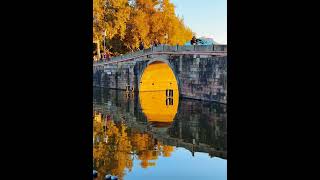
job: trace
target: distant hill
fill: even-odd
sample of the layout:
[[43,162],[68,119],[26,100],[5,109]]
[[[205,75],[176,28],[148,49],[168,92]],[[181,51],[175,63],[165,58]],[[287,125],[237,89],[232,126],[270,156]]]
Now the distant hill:
[[[221,43],[217,43],[217,42],[212,39],[214,38],[206,37],[199,37],[201,38],[197,38],[198,44],[199,45],[210,45],[215,44],[213,45],[218,45]],[[186,45],[191,45],[191,42],[190,41],[185,44]]]
[[202,37],[198,38],[201,40],[202,40],[203,44],[208,45],[215,44],[213,45],[217,45],[220,43],[217,43],[217,42],[212,39],[214,38]]

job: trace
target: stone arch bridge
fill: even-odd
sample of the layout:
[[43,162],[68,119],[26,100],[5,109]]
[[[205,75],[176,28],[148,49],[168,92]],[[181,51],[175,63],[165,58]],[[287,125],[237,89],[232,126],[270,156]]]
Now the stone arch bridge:
[[[219,102],[227,104],[227,45],[206,45],[184,46],[171,46],[161,45],[152,48],[111,58],[109,61],[104,61],[94,62],[93,67],[93,86],[124,90],[129,89],[133,91],[138,91],[143,90],[147,91],[158,90],[164,90],[170,88],[176,82],[180,97]],[[147,70],[151,65],[156,68]],[[169,73],[172,72],[173,76]]]

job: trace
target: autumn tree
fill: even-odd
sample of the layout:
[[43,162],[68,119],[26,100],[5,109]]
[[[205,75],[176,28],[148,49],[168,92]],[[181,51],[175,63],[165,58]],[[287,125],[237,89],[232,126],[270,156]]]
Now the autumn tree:
[[156,161],[161,154],[165,157],[169,157],[174,149],[172,146],[164,145],[159,141],[154,139],[150,133],[136,131],[127,127],[125,123],[122,122],[116,123],[110,119],[108,120],[105,119],[102,113],[94,112],[93,123],[93,136],[94,140],[93,151],[93,159],[94,169],[99,172],[99,179],[103,179],[106,174],[110,174],[118,176],[120,180],[122,180],[125,175],[125,171],[127,168],[131,172],[133,165],[133,154],[137,155],[140,161],[140,166],[143,168],[147,168],[156,165]]
[[174,5],[168,0],[136,0],[131,9],[130,19],[128,22],[127,31],[125,40],[126,40],[125,44],[128,49],[132,51],[138,48],[141,40],[147,48],[151,46],[156,40],[162,44],[177,45],[182,45],[188,41],[192,38],[192,32],[189,28],[184,25],[183,19],[176,16],[175,14]]
[[173,152],[174,149],[173,146],[165,145],[163,145],[162,150],[163,156],[166,157],[170,157],[172,152]]
[[94,41],[98,43],[98,47],[100,47],[105,33],[107,44],[107,49],[114,55],[118,55],[137,50],[142,41],[146,49],[149,48],[156,41],[162,44],[177,45],[182,45],[193,37],[191,29],[185,26],[183,19],[175,15],[174,4],[169,1],[171,0],[94,0],[94,24],[93,22]]
[[114,36],[118,36],[122,41],[124,37],[126,29],[126,24],[129,19],[130,11],[128,0],[93,0],[93,40],[97,45],[99,50],[102,40],[111,40]]
[[[94,166],[97,171],[103,173],[102,178],[105,174],[107,172],[111,174],[116,175],[121,179],[123,179],[125,170],[127,168],[130,172],[133,165],[132,160],[130,153],[132,148],[131,143],[128,137],[126,125],[122,123],[116,124],[112,121],[103,122],[102,118],[100,113],[96,113],[94,117],[94,134],[95,142],[93,150],[93,156]],[[107,128],[105,130],[102,124],[106,124]],[[107,141],[104,140],[107,138]]]

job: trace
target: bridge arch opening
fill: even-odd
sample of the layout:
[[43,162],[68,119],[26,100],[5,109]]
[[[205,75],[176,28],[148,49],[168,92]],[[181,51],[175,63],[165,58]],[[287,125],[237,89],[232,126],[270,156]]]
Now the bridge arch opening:
[[177,112],[178,108],[179,100],[179,96],[178,83],[174,73],[170,66],[166,62],[160,61],[154,61],[149,64],[144,70],[142,75],[140,79],[139,90],[139,98],[141,107],[143,112],[147,118],[148,122],[154,125],[159,126],[166,126],[171,125]]
[[178,85],[177,80],[174,73],[171,68],[167,63],[160,61],[155,61],[151,63],[144,69],[144,70],[142,75],[140,79],[139,90],[140,92],[147,91],[164,91],[168,89],[171,89],[175,91],[178,91]]

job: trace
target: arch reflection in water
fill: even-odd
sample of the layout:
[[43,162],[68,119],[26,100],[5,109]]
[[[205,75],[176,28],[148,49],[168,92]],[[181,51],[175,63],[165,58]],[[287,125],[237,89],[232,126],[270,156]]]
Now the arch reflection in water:
[[169,89],[165,91],[158,91],[140,92],[139,94],[139,98],[142,111],[145,115],[148,121],[149,122],[156,126],[166,126],[170,125],[173,121],[176,115],[178,109],[179,99],[179,94],[178,90],[169,90]]

